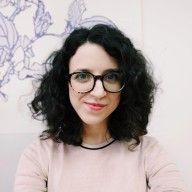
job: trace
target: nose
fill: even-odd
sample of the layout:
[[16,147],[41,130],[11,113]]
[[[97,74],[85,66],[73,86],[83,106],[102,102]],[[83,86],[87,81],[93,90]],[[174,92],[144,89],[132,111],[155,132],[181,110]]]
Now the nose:
[[97,79],[95,83],[95,85],[93,89],[90,93],[92,95],[96,97],[101,98],[105,96],[106,95],[106,91],[105,91],[101,80],[99,79]]

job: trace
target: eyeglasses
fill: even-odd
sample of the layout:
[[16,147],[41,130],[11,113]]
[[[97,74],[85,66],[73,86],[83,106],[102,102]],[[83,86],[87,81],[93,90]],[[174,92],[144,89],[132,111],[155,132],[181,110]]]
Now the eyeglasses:
[[96,82],[98,79],[101,80],[104,90],[111,93],[115,93],[119,92],[124,88],[125,84],[123,74],[118,71],[112,71],[107,73],[103,75],[95,75],[89,72],[84,72],[75,72],[68,75],[68,79],[70,84],[74,91],[78,92],[79,93],[86,93],[90,92],[94,89]]

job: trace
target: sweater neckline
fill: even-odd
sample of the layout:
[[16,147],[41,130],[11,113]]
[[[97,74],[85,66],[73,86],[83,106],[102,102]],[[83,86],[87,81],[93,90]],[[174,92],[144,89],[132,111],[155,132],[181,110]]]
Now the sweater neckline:
[[97,150],[105,148],[110,145],[116,140],[112,138],[110,138],[111,139],[107,139],[105,142],[98,144],[88,144],[83,142],[80,146],[83,148],[91,150]]

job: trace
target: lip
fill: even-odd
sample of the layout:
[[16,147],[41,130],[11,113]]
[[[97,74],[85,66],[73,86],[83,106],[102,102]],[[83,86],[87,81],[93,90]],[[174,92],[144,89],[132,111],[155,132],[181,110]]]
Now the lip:
[[86,102],[84,103],[88,105],[90,109],[98,111],[99,110],[103,109],[106,105],[107,104],[96,103],[92,103]]

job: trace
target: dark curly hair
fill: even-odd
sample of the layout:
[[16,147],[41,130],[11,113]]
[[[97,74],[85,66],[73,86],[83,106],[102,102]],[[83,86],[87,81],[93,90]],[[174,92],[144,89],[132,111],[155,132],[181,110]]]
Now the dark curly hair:
[[40,80],[40,85],[36,92],[35,97],[31,103],[32,109],[33,117],[37,119],[39,115],[43,115],[43,120],[47,121],[47,128],[40,136],[41,139],[51,138],[55,141],[78,146],[82,144],[83,129],[83,125],[81,120],[70,103],[68,89],[68,82],[65,77],[69,74],[69,63],[70,59],[76,52],[79,47],[87,42],[94,43],[102,46],[109,55],[116,59],[119,68],[124,74],[126,81],[125,86],[121,93],[120,103],[114,112],[110,115],[108,123],[108,129],[111,136],[115,139],[121,141],[129,141],[134,138],[137,146],[140,142],[140,136],[147,134],[147,127],[149,116],[154,100],[154,94],[156,89],[156,85],[153,79],[146,60],[140,51],[135,48],[129,38],[127,38],[118,28],[108,25],[98,24],[90,28],[77,28],[67,37],[61,49],[51,54],[45,63],[49,63],[50,67],[49,68]]

